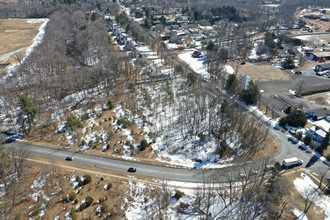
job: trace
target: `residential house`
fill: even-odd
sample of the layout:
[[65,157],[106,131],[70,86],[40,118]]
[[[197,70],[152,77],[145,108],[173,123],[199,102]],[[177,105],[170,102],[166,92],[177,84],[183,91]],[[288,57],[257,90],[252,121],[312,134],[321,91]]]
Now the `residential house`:
[[252,79],[249,75],[245,75],[247,76],[243,76],[241,79],[242,86],[243,90],[247,90],[249,87],[249,85]]
[[328,70],[330,70],[330,63],[326,64],[318,65],[316,65],[315,70],[316,72],[320,72]]
[[135,62],[135,65],[139,65],[144,66],[148,65],[148,62],[146,57],[142,54],[138,54],[138,56]]
[[172,30],[179,30],[180,28],[180,26],[175,24],[171,24],[169,29]]
[[132,41],[128,41],[125,46],[127,50],[132,50],[134,47],[134,43]]
[[321,120],[316,121],[312,127],[310,129],[309,127],[309,132],[313,137],[314,140],[320,143],[321,143],[326,136],[326,135],[330,130],[330,116],[327,116],[327,117]]
[[315,61],[321,62],[325,62],[326,60],[330,60],[330,52],[328,51],[317,51],[315,52],[307,52],[305,53],[308,58]]
[[309,128],[308,133],[312,135],[313,139],[314,140],[319,143],[322,143],[323,139],[325,138],[327,133],[326,131],[322,129],[317,126],[313,126]]
[[330,116],[330,109],[326,107],[321,107],[323,108],[317,108],[310,110],[306,111],[306,115],[307,117],[311,117],[315,118],[316,116],[316,120],[320,120],[324,119],[328,116]]
[[123,33],[118,33],[120,34],[117,34],[116,38],[118,43],[121,45],[126,45],[128,41],[127,39],[127,35]]
[[109,33],[110,32],[114,30],[114,26],[112,22],[110,22],[107,24],[108,28]]
[[171,31],[170,36],[170,43],[182,44],[183,43],[182,36],[177,34],[179,33],[176,31]]

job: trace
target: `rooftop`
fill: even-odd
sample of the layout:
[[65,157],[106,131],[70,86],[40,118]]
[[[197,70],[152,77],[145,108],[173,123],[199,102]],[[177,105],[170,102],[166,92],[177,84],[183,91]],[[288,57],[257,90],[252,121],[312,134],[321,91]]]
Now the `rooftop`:
[[330,56],[330,51],[318,51],[316,52],[312,52],[313,54],[320,57],[323,56]]
[[326,131],[329,131],[330,127],[330,124],[327,120],[324,119],[314,122],[314,126],[315,125],[321,128]]

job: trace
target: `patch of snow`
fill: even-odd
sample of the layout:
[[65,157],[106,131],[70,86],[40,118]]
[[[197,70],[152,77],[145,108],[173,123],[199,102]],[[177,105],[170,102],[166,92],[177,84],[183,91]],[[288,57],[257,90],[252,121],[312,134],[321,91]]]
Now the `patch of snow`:
[[227,72],[229,74],[233,74],[235,72],[233,68],[229,65],[224,65],[224,67],[223,67],[225,72]]
[[302,211],[297,208],[294,208],[293,211],[294,215],[295,214],[297,218],[297,220],[308,220],[308,219],[305,212]]
[[148,52],[152,51],[149,46],[138,46],[134,48],[139,51],[141,53]]
[[317,206],[318,206],[324,210],[325,215],[325,219],[330,219],[330,199],[328,196],[324,195],[319,191],[318,187],[309,176],[304,173],[301,173],[301,178],[296,178],[293,182],[297,190],[301,195],[302,197],[306,198],[311,201]]
[[53,173],[51,172],[47,174],[46,175],[37,177],[33,182],[31,186],[32,191],[34,192],[29,195],[33,198],[34,203],[38,202],[40,196],[45,194],[43,189],[45,185],[47,178]]
[[[302,36],[297,36],[293,37],[295,38],[306,41],[310,41],[314,42],[316,41],[315,37],[317,36],[313,35],[304,35]],[[325,44],[329,43],[327,41],[320,38],[317,38],[317,43],[320,44]]]
[[30,19],[26,20],[26,23],[42,23],[46,21],[46,19]]
[[249,59],[254,60],[258,59],[260,57],[257,55],[257,51],[258,43],[254,43],[254,46],[252,50],[251,51],[251,55],[250,53]]
[[173,43],[171,43],[167,42],[166,45],[169,50],[174,50],[179,48],[179,46],[177,44]]
[[4,54],[0,55],[0,62],[4,62],[3,63],[10,59],[11,56],[19,52],[24,49],[26,48],[21,48],[20,49]]

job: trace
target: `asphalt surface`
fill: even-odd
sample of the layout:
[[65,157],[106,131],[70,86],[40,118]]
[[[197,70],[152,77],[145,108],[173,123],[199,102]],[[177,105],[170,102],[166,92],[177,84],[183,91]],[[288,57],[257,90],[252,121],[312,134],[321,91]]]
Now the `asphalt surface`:
[[[316,76],[315,73],[311,73],[303,70],[301,75],[294,75],[292,72],[293,77],[293,81],[272,81],[258,80],[257,82],[259,89],[264,91],[261,95],[263,102],[275,110],[279,117],[285,115],[282,111],[286,109],[290,105],[297,107],[301,105],[305,109],[311,109],[320,107],[314,104],[306,102],[293,96],[289,94],[289,89],[297,92],[301,86],[301,92],[320,90],[326,89],[330,89],[330,78]],[[274,94],[278,96],[278,98],[274,98]]]
[[[75,163],[98,167],[106,169],[118,171],[129,174],[137,174],[153,178],[171,180],[175,181],[200,183],[213,181],[212,182],[224,183],[227,182],[230,176],[236,181],[242,179],[242,175],[258,175],[254,172],[262,173],[266,165],[269,164],[274,163],[274,161],[281,161],[286,158],[297,157],[304,161],[303,167],[308,168],[320,173],[327,173],[329,170],[327,166],[320,161],[315,159],[312,155],[302,150],[298,149],[298,145],[293,144],[287,140],[287,136],[281,132],[271,129],[270,132],[282,145],[282,151],[276,156],[266,161],[262,161],[244,164],[237,166],[228,167],[220,169],[194,169],[176,168],[159,166],[139,163],[139,162],[112,159],[80,153],[37,146],[24,143],[13,142],[5,145],[8,148],[23,148],[33,155],[37,155],[62,160],[64,161],[67,156],[71,156],[75,159],[70,163]],[[128,173],[127,170],[131,167],[136,168],[136,173]]]

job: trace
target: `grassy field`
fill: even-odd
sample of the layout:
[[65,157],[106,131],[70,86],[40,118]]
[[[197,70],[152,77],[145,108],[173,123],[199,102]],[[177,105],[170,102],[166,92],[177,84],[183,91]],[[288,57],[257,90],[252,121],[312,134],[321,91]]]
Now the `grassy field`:
[[11,64],[15,63],[20,59],[24,57],[26,50],[33,42],[32,41],[39,32],[39,28],[42,24],[42,22],[38,23],[28,23],[29,19],[0,19],[0,76],[5,73],[5,68],[7,64]]
[[[240,78],[243,76],[247,75],[251,76],[253,80],[259,79],[270,80],[276,80],[287,81],[291,80],[291,77],[285,72],[273,66],[269,65],[259,64],[247,63],[244,65],[238,65],[238,73],[237,77]],[[232,63],[229,63],[229,65],[233,66],[236,71],[236,69],[237,65]]]
[[325,92],[327,93],[321,93],[308,96],[304,96],[303,98],[310,101],[314,101],[317,104],[321,105],[330,106],[330,92]]
[[2,2],[12,3],[15,3],[19,1],[17,0],[0,0],[0,4]]

